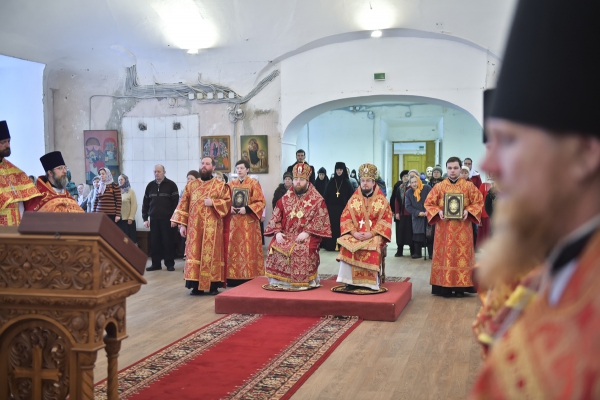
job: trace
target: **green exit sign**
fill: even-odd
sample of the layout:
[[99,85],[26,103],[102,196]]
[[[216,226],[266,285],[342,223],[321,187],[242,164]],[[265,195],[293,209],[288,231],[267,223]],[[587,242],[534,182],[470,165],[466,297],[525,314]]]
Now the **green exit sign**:
[[374,73],[374,80],[379,81],[384,81],[385,79],[385,73]]

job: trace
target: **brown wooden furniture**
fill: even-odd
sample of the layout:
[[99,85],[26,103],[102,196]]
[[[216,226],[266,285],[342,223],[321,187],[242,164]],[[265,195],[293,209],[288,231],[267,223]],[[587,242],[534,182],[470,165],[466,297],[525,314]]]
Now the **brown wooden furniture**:
[[0,400],[15,398],[36,399],[93,399],[93,370],[98,350],[105,348],[108,360],[108,399],[118,399],[117,360],[121,342],[126,336],[126,297],[136,293],[146,281],[142,276],[147,258],[108,217],[100,213],[83,214],[25,213],[20,228],[0,228]]

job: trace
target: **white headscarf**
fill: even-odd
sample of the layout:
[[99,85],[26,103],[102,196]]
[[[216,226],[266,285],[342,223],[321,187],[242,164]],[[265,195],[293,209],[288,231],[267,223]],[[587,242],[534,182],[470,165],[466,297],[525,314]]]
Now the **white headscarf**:
[[82,204],[87,198],[90,193],[90,189],[89,185],[85,184],[80,184],[83,185],[83,191],[82,195],[79,195],[78,198],[78,203],[81,207]]
[[98,187],[96,190],[96,194],[101,195],[103,195],[105,190],[107,186],[113,183],[113,178],[112,174],[108,168],[101,168],[97,171],[99,172],[103,169],[106,173],[106,181],[102,181],[102,179],[101,179]]

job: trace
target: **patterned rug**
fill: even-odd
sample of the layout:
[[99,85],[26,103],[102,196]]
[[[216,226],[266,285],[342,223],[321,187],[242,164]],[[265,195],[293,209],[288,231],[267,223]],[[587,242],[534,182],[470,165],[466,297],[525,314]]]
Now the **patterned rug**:
[[[231,314],[185,337],[152,355],[127,368],[119,373],[119,399],[183,398],[268,399],[288,399],[361,321],[358,317],[290,317]],[[269,335],[276,327],[286,326],[289,337],[276,351],[271,348],[272,354],[241,353],[239,347],[258,341],[264,343],[260,335]],[[95,399],[106,399],[106,381],[102,381],[95,388]],[[229,356],[236,372],[222,360]],[[260,351],[263,346],[256,346],[252,351]],[[203,376],[207,381],[201,383]]]

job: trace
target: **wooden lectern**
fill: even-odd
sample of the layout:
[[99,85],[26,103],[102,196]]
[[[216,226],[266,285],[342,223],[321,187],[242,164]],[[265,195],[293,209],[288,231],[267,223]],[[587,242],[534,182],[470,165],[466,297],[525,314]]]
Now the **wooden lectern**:
[[98,350],[105,347],[108,359],[108,399],[118,399],[117,360],[121,342],[126,336],[126,298],[140,290],[141,285],[147,283],[142,276],[147,258],[123,233],[116,224],[103,214],[43,213],[25,213],[20,228],[0,228],[0,400],[17,399],[93,399],[93,370]]

